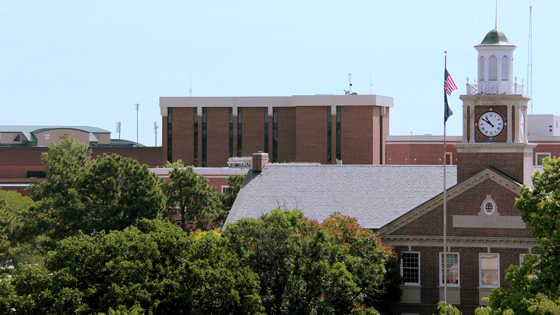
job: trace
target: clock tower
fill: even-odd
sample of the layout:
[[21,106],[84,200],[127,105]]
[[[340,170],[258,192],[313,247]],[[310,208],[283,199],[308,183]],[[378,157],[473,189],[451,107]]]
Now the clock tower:
[[513,52],[517,46],[511,44],[503,32],[494,29],[487,33],[481,44],[474,46],[478,52],[478,80],[469,85],[467,78],[467,94],[459,96],[463,103],[463,136],[462,143],[456,144],[457,152],[458,182],[461,182],[488,167],[492,167],[521,183],[531,184],[531,175],[533,171],[533,149],[537,144],[528,144],[526,123],[527,105],[530,98],[523,95],[523,86],[517,83],[517,79],[513,80]]

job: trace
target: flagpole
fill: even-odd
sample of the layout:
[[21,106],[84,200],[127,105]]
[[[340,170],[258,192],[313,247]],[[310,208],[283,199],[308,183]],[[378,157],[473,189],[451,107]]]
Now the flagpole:
[[[444,117],[444,137],[443,156],[444,182],[443,205],[443,227],[444,259],[443,263],[444,279],[444,301],[447,306],[447,246],[446,241],[447,219],[446,194],[446,140],[446,120]],[[447,117],[448,105],[446,101],[447,97],[446,92],[444,87],[444,99],[445,107],[444,112],[445,117]],[[447,71],[446,65],[447,61],[447,51],[444,51],[445,55],[445,71]],[[444,72],[444,80],[446,79]]]

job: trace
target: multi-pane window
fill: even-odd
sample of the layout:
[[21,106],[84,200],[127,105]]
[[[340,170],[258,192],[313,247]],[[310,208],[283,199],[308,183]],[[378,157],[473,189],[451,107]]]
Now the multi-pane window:
[[402,252],[401,269],[401,274],[406,285],[420,285],[420,253],[416,252]]
[[546,158],[550,158],[551,154],[549,153],[536,153],[536,165],[543,165],[544,163],[544,159]]
[[495,253],[480,253],[480,287],[499,287],[500,282],[499,275],[499,254]]
[[459,253],[450,253],[446,253],[447,259],[444,264],[444,253],[440,253],[440,285],[443,286],[446,280],[448,286],[460,286],[460,266]]

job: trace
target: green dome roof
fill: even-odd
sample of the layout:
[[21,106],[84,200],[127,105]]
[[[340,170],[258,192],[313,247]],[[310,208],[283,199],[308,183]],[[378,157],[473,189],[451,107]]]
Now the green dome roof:
[[501,31],[497,29],[494,29],[488,32],[483,40],[479,45],[512,45],[508,40],[505,34]]

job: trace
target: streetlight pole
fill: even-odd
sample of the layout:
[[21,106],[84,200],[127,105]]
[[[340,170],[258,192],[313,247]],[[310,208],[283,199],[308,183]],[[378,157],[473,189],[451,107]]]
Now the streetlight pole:
[[136,104],[135,105],[137,113],[137,144],[138,142],[138,115],[139,105],[138,103]]
[[116,131],[119,135],[119,141],[121,138],[121,122],[117,122],[116,125]]

